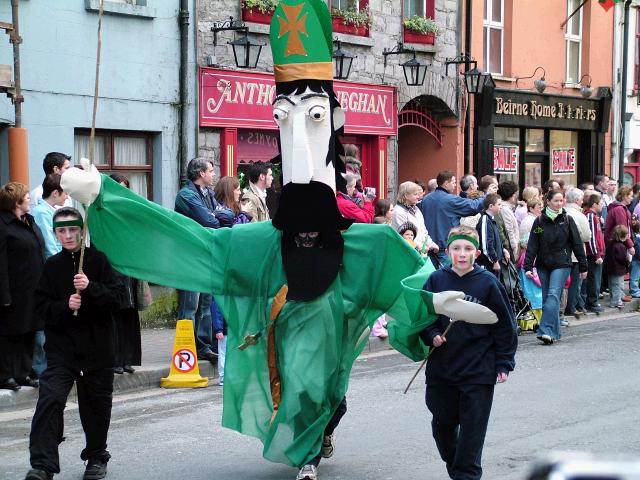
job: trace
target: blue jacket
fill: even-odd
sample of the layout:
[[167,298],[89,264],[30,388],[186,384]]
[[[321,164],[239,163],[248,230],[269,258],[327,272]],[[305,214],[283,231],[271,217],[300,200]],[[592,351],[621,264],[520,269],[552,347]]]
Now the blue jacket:
[[61,245],[56,236],[53,229],[53,214],[56,210],[43,199],[39,198],[37,206],[31,211],[36,223],[40,229],[45,241],[45,249],[44,247],[45,258],[48,258],[60,252],[62,249]]
[[483,211],[476,227],[479,237],[480,249],[482,253],[478,259],[478,263],[486,267],[490,270],[495,262],[501,260],[504,256],[503,249],[503,245],[500,238],[498,227],[493,217]]
[[634,247],[635,253],[633,256],[632,260],[638,262],[640,262],[640,234],[637,234],[633,232],[631,232],[632,237],[634,242]]
[[427,230],[435,243],[437,243],[441,251],[445,250],[448,235],[451,228],[459,226],[461,217],[473,216],[481,211],[484,197],[475,200],[464,198],[451,194],[439,186],[435,191],[425,197],[418,205],[424,217]]
[[232,211],[218,203],[215,199],[212,191],[208,188],[199,189],[191,180],[177,194],[175,202],[175,211],[193,219],[201,225],[210,228],[229,227],[233,226],[234,216]]
[[[496,384],[497,373],[508,373],[514,369],[517,338],[515,319],[505,289],[493,274],[476,264],[472,271],[461,277],[448,266],[435,271],[428,277],[424,289],[433,293],[451,290],[464,292],[466,301],[478,303],[491,309],[498,318],[497,323],[488,325],[473,324],[462,321],[455,322],[447,335],[447,341],[442,346],[435,348],[426,365],[426,384],[431,385],[439,385]],[[450,322],[449,318],[440,314],[436,321],[419,334],[426,345],[432,345],[433,339],[436,335],[442,335]]]

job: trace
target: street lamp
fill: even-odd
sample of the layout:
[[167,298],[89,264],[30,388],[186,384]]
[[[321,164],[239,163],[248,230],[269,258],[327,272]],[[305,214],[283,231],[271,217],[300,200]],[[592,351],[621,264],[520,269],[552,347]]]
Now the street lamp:
[[[581,86],[580,89],[581,96],[584,98],[588,98],[592,95],[593,91],[592,86],[591,88],[592,79],[590,75],[586,74],[581,77],[581,78],[579,82]],[[582,80],[586,77],[588,77],[588,82],[586,85],[582,83]]]
[[481,72],[481,71],[474,67],[473,69],[464,72],[465,84],[468,93],[473,95],[478,94],[482,94],[485,87],[495,87],[495,83],[490,73]]
[[[387,55],[395,55],[412,53],[414,57],[401,65],[403,68],[405,79],[408,86],[418,86],[423,85],[428,65],[420,62],[416,59],[416,53],[414,48],[405,48],[402,42],[398,42],[398,44],[392,49],[385,48],[382,53],[384,58],[384,70],[386,73],[387,59]],[[383,82],[384,80],[384,73],[383,75]]]
[[235,20],[230,15],[229,20],[221,22],[214,22],[211,30],[213,33],[213,42],[214,50],[217,45],[217,33],[223,31],[232,31],[244,34],[243,37],[227,43],[231,45],[233,50],[235,63],[238,68],[256,68],[257,64],[262,48],[265,44],[253,42],[249,39],[248,34],[249,30],[245,23],[239,20]]
[[542,70],[543,73],[541,77],[533,82],[535,87],[538,92],[542,94],[545,90],[547,85],[545,78],[546,72],[544,68],[540,66],[536,67],[536,68],[531,76],[523,77],[516,77],[516,88],[517,88],[519,80],[524,79],[528,79],[533,78],[536,74],[538,70]]
[[334,42],[337,47],[333,52],[332,56],[334,64],[334,78],[340,80],[346,80],[349,76],[353,60],[356,56],[342,49],[340,40],[335,39]]

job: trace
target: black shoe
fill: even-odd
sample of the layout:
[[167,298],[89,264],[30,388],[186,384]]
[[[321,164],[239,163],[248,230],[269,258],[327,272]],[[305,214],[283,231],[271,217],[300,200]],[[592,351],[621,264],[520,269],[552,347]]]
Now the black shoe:
[[124,372],[123,368],[121,367],[114,367],[113,370],[115,374],[123,374]]
[[205,360],[209,361],[212,365],[217,365],[217,356],[218,355],[213,352],[206,352],[202,353],[198,353],[198,360]]
[[35,388],[39,388],[39,380],[31,378],[32,377],[28,376],[23,379],[18,379],[16,380],[19,385],[23,386],[27,386]]
[[124,372],[131,374],[132,374],[136,371],[135,370],[131,365],[124,365],[122,368]]
[[0,389],[6,389],[16,391],[20,390],[21,387],[15,379],[11,378],[1,381],[0,382]]
[[588,306],[587,311],[590,312],[596,313],[600,313],[604,312],[604,308],[603,307],[598,305],[599,306],[589,307]]
[[25,480],[52,480],[53,478],[53,474],[48,472],[44,470],[36,469],[30,469],[25,478]]
[[82,480],[96,480],[105,478],[107,474],[107,463],[99,460],[89,460]]

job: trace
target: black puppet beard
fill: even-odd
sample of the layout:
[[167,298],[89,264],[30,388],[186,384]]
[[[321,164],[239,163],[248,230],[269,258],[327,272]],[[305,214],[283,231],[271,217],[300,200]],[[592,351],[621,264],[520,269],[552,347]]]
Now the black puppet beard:
[[329,288],[336,278],[342,266],[342,260],[344,243],[340,232],[326,233],[321,233],[322,241],[321,246],[307,247],[296,247],[292,240],[296,233],[283,232],[282,243],[282,262],[288,286],[287,300],[310,301],[321,295]]

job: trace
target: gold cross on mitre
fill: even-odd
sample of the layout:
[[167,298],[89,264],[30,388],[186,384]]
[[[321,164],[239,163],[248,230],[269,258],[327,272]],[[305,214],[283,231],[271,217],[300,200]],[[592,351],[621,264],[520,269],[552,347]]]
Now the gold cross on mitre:
[[282,9],[286,17],[286,20],[280,16],[278,19],[280,23],[280,29],[278,38],[282,38],[285,34],[289,33],[285,50],[285,57],[296,54],[301,55],[308,55],[301,41],[300,34],[303,34],[308,37],[306,29],[306,24],[307,12],[300,18],[298,18],[304,6],[304,2],[294,6],[290,6],[282,4]]

